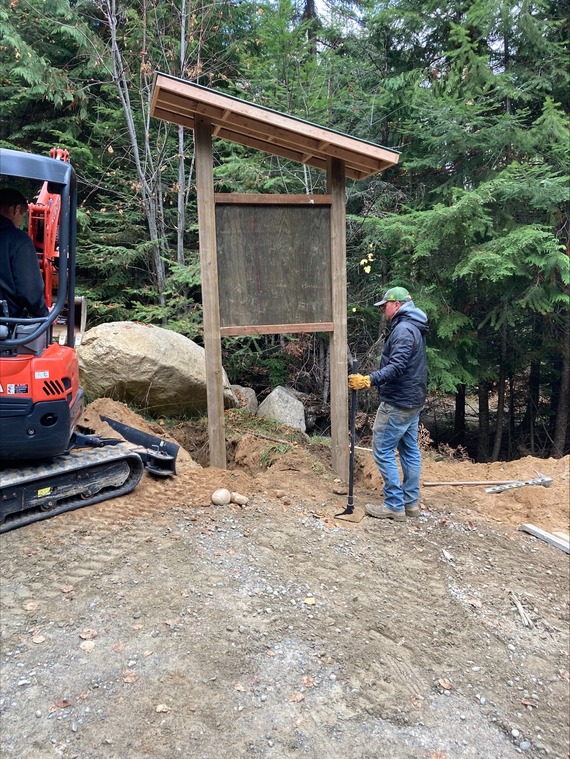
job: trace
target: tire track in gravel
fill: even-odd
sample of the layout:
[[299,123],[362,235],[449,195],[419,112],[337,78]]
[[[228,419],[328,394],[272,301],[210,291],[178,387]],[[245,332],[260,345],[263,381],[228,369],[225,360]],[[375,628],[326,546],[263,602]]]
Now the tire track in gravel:
[[[445,595],[445,589],[441,577],[430,578],[429,567],[431,556],[424,561],[421,554],[409,556],[410,568],[403,581],[401,576],[392,576],[390,565],[403,551],[401,538],[394,536],[392,543],[385,541],[384,555],[365,537],[367,544],[362,545],[362,535],[347,542],[330,533],[307,539],[302,551],[307,561],[299,561],[299,551],[292,553],[293,543],[299,539],[299,527],[293,523],[279,524],[275,529],[256,535],[256,567],[262,568],[270,591],[273,586],[282,587],[284,583],[306,589],[305,593],[316,597],[315,615],[319,609],[319,601],[326,605],[331,627],[346,639],[346,624],[352,620],[377,619],[379,611],[386,607],[386,596],[398,596],[398,609],[384,611],[387,618],[395,614],[404,621],[417,607],[418,597],[422,592],[430,599],[429,606],[435,615]],[[409,632],[405,627],[387,620],[383,629],[370,629],[371,640],[362,650],[364,666],[353,673],[352,677],[359,682],[369,679],[369,664],[379,658],[376,688],[369,693],[369,705],[373,708],[384,703],[392,696],[405,701],[427,694],[431,687],[416,658]],[[326,590],[331,589],[334,598],[334,580],[343,583],[343,592],[352,597],[353,603],[348,607],[338,608],[328,602]],[[341,570],[352,555],[356,564],[369,567],[369,573],[346,578]],[[315,545],[324,542],[330,546],[330,552],[320,551],[319,563],[314,562]],[[279,568],[287,567],[287,575],[275,578],[275,554],[279,554]],[[413,530],[407,528],[406,533],[415,534]],[[288,561],[289,552],[293,560]]]
[[[156,540],[161,528],[168,522],[169,516],[162,506],[147,502],[129,503],[126,497],[80,509],[9,532],[2,536],[2,549],[0,559],[0,608],[3,613],[15,615],[16,620],[28,614],[24,606],[35,603],[45,605],[62,594],[62,586],[76,588],[85,582],[94,581],[142,542]],[[30,574],[27,570],[26,556],[32,558],[34,565],[41,564],[41,573]]]

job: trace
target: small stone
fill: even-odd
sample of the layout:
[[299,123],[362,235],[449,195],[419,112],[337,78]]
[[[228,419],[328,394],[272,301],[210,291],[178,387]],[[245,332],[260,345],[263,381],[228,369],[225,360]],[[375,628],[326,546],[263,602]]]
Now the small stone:
[[517,738],[520,736],[520,732],[518,729],[514,728],[513,730],[512,728],[511,734],[513,738]]
[[231,498],[231,502],[241,506],[246,506],[250,498],[238,492],[231,492],[230,496]]
[[220,488],[215,490],[211,497],[211,500],[214,505],[228,505],[231,501],[231,495],[230,491],[225,488]]
[[523,751],[525,751],[531,748],[531,743],[528,741],[523,741],[519,744],[519,748]]

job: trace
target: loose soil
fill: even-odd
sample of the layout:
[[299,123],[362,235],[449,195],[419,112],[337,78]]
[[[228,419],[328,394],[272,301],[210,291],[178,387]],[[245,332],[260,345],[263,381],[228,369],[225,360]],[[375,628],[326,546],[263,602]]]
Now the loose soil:
[[[399,524],[366,517],[356,524],[334,519],[347,503],[346,488],[333,476],[328,446],[299,438],[292,447],[253,432],[228,441],[231,460],[228,471],[199,465],[207,454],[205,429],[181,424],[168,432],[187,449],[179,451],[176,478],[154,479],[148,473],[133,493],[0,535],[1,757],[23,759],[129,759],[185,757],[211,759],[310,757],[314,759],[431,759],[569,756],[569,566],[567,553],[518,529],[526,522],[551,533],[569,532],[569,460],[525,459],[486,465],[424,457],[423,482],[487,481],[534,478],[537,471],[553,480],[552,487],[528,486],[488,495],[482,486],[423,486],[421,518]],[[124,406],[104,399],[88,407],[83,424],[104,433],[100,413],[164,436],[164,427],[146,422]],[[355,506],[381,501],[381,483],[369,451],[356,451]],[[249,497],[247,505],[212,506],[211,493],[221,486]]]

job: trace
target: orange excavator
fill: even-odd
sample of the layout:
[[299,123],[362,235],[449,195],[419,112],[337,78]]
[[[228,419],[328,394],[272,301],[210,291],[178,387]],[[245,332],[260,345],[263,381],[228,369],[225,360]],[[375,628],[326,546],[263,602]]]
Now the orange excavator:
[[[80,432],[78,425],[84,405],[75,346],[77,300],[84,320],[84,302],[75,298],[76,201],[76,176],[66,150],[52,150],[50,158],[6,149],[0,149],[0,181],[2,185],[18,183],[31,189],[40,186],[36,202],[29,204],[29,234],[35,246],[44,283],[48,316],[36,318],[10,318],[6,302],[0,300],[0,532],[130,492],[139,484],[145,465],[154,475],[173,474],[177,446],[108,420],[122,438],[101,438]],[[129,431],[133,433],[132,445],[126,443]]]

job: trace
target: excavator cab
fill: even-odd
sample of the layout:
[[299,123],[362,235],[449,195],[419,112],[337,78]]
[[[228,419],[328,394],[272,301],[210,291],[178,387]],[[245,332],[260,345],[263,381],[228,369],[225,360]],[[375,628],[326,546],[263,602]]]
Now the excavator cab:
[[[66,155],[46,157],[0,148],[0,176],[3,185],[17,184],[26,188],[40,187],[37,202],[29,205],[29,231],[34,242],[46,290],[45,294],[50,313],[43,318],[12,318],[0,307],[0,461],[37,461],[65,453],[83,408],[83,392],[79,385],[78,361],[75,351],[75,305],[70,309],[68,304],[75,304],[76,175]],[[54,331],[63,320],[66,328],[65,338],[54,342]]]

